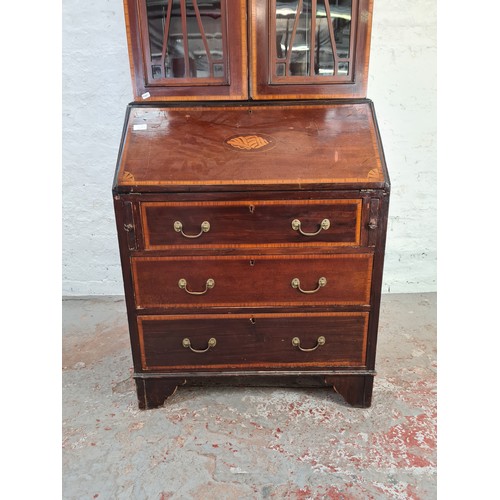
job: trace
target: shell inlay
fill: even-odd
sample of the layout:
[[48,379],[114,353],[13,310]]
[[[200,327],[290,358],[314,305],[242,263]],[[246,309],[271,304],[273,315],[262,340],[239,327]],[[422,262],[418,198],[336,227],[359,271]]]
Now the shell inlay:
[[259,149],[268,145],[270,141],[263,137],[259,135],[246,135],[244,136],[239,136],[230,138],[225,141],[228,145],[234,148],[245,150],[250,150]]

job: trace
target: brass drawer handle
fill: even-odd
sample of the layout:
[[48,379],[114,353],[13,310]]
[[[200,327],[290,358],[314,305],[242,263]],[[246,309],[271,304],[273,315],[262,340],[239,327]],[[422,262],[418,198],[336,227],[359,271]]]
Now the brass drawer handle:
[[301,235],[308,236],[314,236],[320,233],[322,230],[326,230],[330,228],[330,223],[329,219],[324,218],[326,219],[323,219],[318,230],[317,231],[313,233],[309,233],[305,232],[301,229],[301,221],[298,219],[294,219],[292,222],[292,229],[296,231],[299,231]]
[[186,279],[182,278],[178,280],[178,284],[179,288],[184,289],[188,294],[195,295],[202,295],[206,293],[210,289],[214,288],[215,284],[215,283],[214,279],[210,278],[206,281],[205,288],[205,290],[199,291],[192,291],[188,290],[187,285],[187,283]]
[[312,294],[318,292],[320,288],[326,286],[327,282],[327,281],[325,277],[321,277],[318,281],[318,285],[316,289],[312,290],[303,290],[300,286],[300,281],[298,278],[294,278],[291,283],[291,286],[296,289],[298,289],[301,293],[308,294]]
[[190,339],[188,338],[184,338],[182,342],[182,344],[184,348],[188,348],[192,351],[196,353],[202,353],[206,352],[211,348],[215,347],[216,345],[216,339],[211,337],[208,341],[208,347],[205,349],[197,350],[199,349],[194,349],[191,345]]
[[297,336],[292,339],[292,344],[294,347],[298,347],[301,351],[306,352],[310,352],[315,350],[320,346],[324,345],[326,342],[326,340],[324,336],[320,336],[317,340],[317,344],[312,348],[302,348],[300,345],[300,340]]
[[183,226],[181,222],[179,221],[175,221],[174,224],[174,229],[176,232],[180,232],[185,238],[198,238],[204,233],[208,232],[210,229],[210,223],[207,221],[203,221],[201,225],[201,229],[199,233],[195,235],[189,235],[183,232]]

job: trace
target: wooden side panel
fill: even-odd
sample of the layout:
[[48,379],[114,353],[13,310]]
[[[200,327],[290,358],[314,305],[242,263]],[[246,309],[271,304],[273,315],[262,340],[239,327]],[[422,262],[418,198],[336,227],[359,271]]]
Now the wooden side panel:
[[376,347],[377,343],[380,308],[385,250],[387,231],[389,204],[389,192],[385,191],[380,194],[378,212],[379,210],[378,225],[374,232],[376,236],[374,258],[372,287],[370,299],[372,313],[370,316],[369,329],[368,352],[367,364],[370,369],[375,369]]
[[136,307],[133,289],[133,281],[130,263],[130,252],[131,240],[130,231],[127,231],[127,227],[135,228],[134,219],[133,215],[134,211],[133,204],[126,200],[124,200],[118,195],[113,195],[115,218],[119,248],[124,289],[130,340],[131,344],[133,361],[135,370],[140,369],[141,363],[138,337],[136,315]]
[[123,227],[127,234],[128,250],[136,250],[137,248],[136,229],[134,221],[134,212],[133,214],[134,207],[133,203],[129,201],[123,201],[123,209],[124,225]]
[[368,232],[368,244],[371,246],[375,246],[379,235],[380,216],[379,212],[380,202],[379,198],[374,197],[370,199],[369,208],[369,216],[367,224]]

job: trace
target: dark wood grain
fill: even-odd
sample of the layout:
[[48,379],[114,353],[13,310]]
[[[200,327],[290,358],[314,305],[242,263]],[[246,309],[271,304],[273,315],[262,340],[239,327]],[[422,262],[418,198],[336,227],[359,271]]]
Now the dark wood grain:
[[389,193],[386,191],[380,194],[379,205],[379,218],[378,227],[376,233],[376,240],[375,249],[372,287],[370,300],[373,312],[370,318],[370,334],[367,348],[368,350],[368,365],[371,369],[375,369],[376,348],[377,344],[380,309],[380,305],[382,289],[383,270],[384,264],[388,217],[389,203]]
[[[365,350],[369,313],[250,313],[244,314],[145,316],[138,317],[142,365],[143,370],[159,370],[163,369],[188,371],[195,370],[259,369],[314,367],[337,367],[341,366],[362,367],[365,362]],[[309,352],[304,352],[292,344],[292,338],[299,337],[301,347],[308,349],[316,347],[318,336],[325,336],[326,343]],[[207,350],[209,338],[216,338],[216,345],[205,352],[199,353],[183,346],[182,340],[188,337],[194,350]]]
[[[118,190],[139,192],[164,191],[223,190],[227,191],[255,189],[265,190],[288,189],[299,190],[319,186],[323,189],[347,189],[351,186],[370,188],[384,187],[386,183],[386,170],[381,158],[371,101],[361,101],[354,103],[335,103],[234,106],[229,105],[149,107],[136,105],[131,108],[120,158],[117,185]],[[269,141],[265,147],[246,150],[230,146],[227,142],[239,136],[244,138],[260,136]],[[133,130],[136,125],[146,126],[147,130]]]
[[[312,255],[286,255],[272,256],[249,255],[245,256],[165,257],[136,257],[132,259],[132,269],[136,305],[139,309],[155,307],[188,307],[199,308],[243,305],[249,307],[259,306],[314,305],[358,305],[369,304],[371,287],[372,253]],[[181,279],[186,279],[188,291],[199,292],[206,290],[206,282],[210,279],[215,280],[215,286],[202,295],[191,295],[177,285]],[[302,290],[309,291],[317,289],[320,278],[326,278],[327,284],[315,293],[305,294],[290,285],[294,278],[299,278]]]
[[[222,367],[210,367],[210,365],[181,365],[187,368],[170,369],[164,366],[166,379],[145,363],[144,336],[139,330],[135,318],[136,313],[129,257],[130,253],[141,255],[140,251],[129,251],[130,233],[123,227],[132,220],[137,239],[142,239],[142,218],[139,213],[140,199],[160,202],[165,199],[203,200],[205,198],[210,198],[209,193],[155,195],[146,193],[139,196],[116,195],[117,226],[119,233],[128,309],[131,320],[129,324],[130,329],[135,371],[139,375],[143,372],[151,371],[154,379],[151,383],[149,408],[161,405],[167,395],[171,394],[177,384],[172,384],[172,377],[177,372],[181,377],[196,378],[196,374],[203,377],[218,375],[223,378],[233,373],[238,377],[245,375],[246,379],[252,371],[247,371],[252,362],[240,364],[235,363],[236,368]],[[368,330],[362,348],[352,352],[352,356],[363,356],[363,365],[368,370],[373,370],[375,358],[384,250],[388,208],[388,190],[368,190],[364,192],[340,191],[335,193],[335,199],[349,200],[358,196],[363,198],[362,224],[366,226],[376,213],[377,223],[375,228],[368,230],[374,234],[365,242],[375,248],[374,259],[374,273],[369,298]],[[339,370],[346,369],[349,373],[334,383],[329,379],[329,384],[346,399],[348,403],[358,407],[366,407],[370,405],[373,380],[373,375],[366,376],[363,371],[353,372],[359,358],[352,358],[343,366],[342,360],[334,367],[322,366],[322,362],[302,363],[290,363],[285,367],[271,367],[268,362],[257,362],[253,359],[253,371],[262,374],[262,369],[274,376],[281,374],[287,378],[293,373],[305,375],[310,372],[312,377],[323,370],[326,377],[333,373],[339,374]],[[297,313],[295,307],[287,306],[268,314],[275,315],[298,314],[304,317],[311,313],[310,306],[301,307],[302,313]],[[203,325],[210,315],[210,308],[202,319],[198,319],[196,310],[189,312],[190,307],[186,308],[181,307],[176,309],[192,322],[200,321]],[[235,200],[247,199],[247,202],[256,198],[247,193],[226,193],[225,198]],[[156,342],[160,345],[155,356],[162,355],[162,341],[158,332],[152,338],[149,350],[154,353]],[[241,314],[248,318],[248,310],[243,303],[231,308],[233,314]],[[195,346],[199,338],[191,335],[200,331],[199,326],[184,330],[190,334]],[[296,193],[305,200],[319,198],[318,193]],[[259,195],[264,199],[272,201],[275,195],[271,192]],[[314,253],[325,252],[325,246],[319,246],[311,247]],[[144,389],[144,383],[138,386],[139,400],[146,401],[141,393]],[[280,325],[267,329],[270,335],[280,331]],[[234,316],[228,316],[222,312],[223,319],[216,321],[235,320]],[[312,342],[318,337],[304,337],[304,343]],[[206,253],[201,253],[198,258],[201,263],[205,261]],[[265,307],[259,307],[258,315],[270,307],[268,303]],[[285,246],[282,255],[288,255],[291,250]],[[349,348],[344,347],[340,350],[342,355],[349,352]],[[359,253],[359,248],[353,247],[354,256]],[[297,258],[300,252],[294,247],[293,252]],[[349,338],[350,345],[358,340]],[[197,347],[203,347],[201,337]],[[350,315],[349,306],[343,306],[347,308],[346,312]],[[221,332],[225,336],[228,329]],[[235,351],[228,356],[236,356]],[[318,355],[319,349],[312,354]],[[132,211],[130,211],[130,202],[132,202]],[[215,249],[215,253],[224,251]],[[188,250],[181,250],[184,255]],[[332,353],[330,360],[336,356]],[[189,353],[197,357],[197,353]],[[251,338],[246,336],[249,343]],[[207,323],[214,325],[213,321]],[[149,316],[150,321],[154,317]]]
[[332,385],[325,383],[325,375],[316,375],[306,372],[306,374],[299,375],[295,371],[293,375],[264,375],[259,374],[235,375],[227,374],[224,376],[214,376],[206,375],[202,377],[198,377],[194,374],[186,380],[185,386],[194,387],[204,386],[215,387],[258,387],[305,388],[310,389],[314,388],[319,389],[332,390]]
[[135,369],[140,368],[141,364],[139,341],[135,311],[136,309],[133,288],[132,276],[130,264],[130,250],[129,246],[130,238],[130,233],[126,228],[127,224],[132,224],[134,230],[139,227],[134,216],[136,212],[133,208],[131,215],[128,208],[127,201],[122,199],[119,195],[114,195],[113,201],[120,256],[121,267],[127,313],[128,328],[132,351],[132,356]]
[[163,405],[168,398],[174,394],[178,386],[185,384],[185,379],[174,379],[170,378],[162,379],[153,379],[135,378],[139,409],[154,409]]
[[[267,246],[292,245],[302,246],[310,244],[331,244],[343,246],[360,244],[362,200],[281,200],[256,200],[233,202],[221,201],[192,203],[166,202],[149,202],[141,203],[142,224],[145,235],[145,250],[160,250],[172,247],[197,246],[223,247],[232,246],[255,246],[255,239],[257,234],[260,241]],[[210,228],[208,232],[200,232],[200,226],[205,221],[209,222]],[[305,235],[291,226],[294,219],[301,222],[300,228]],[[330,227],[325,230],[321,229],[321,223],[325,218],[330,222]],[[181,222],[184,235],[174,229],[175,222]],[[315,233],[319,234],[308,236],[307,233]],[[201,233],[200,237],[192,238]]]
[[334,375],[325,377],[325,382],[333,387],[333,390],[342,396],[347,403],[352,406],[362,408],[367,408],[371,406],[373,386],[373,375]]

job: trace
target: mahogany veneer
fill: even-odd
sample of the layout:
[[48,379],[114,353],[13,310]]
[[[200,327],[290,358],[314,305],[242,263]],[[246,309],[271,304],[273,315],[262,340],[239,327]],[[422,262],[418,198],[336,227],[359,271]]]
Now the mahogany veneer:
[[[136,309],[190,307],[202,308],[211,307],[235,307],[240,305],[261,307],[265,306],[326,305],[369,305],[372,273],[372,254],[356,253],[351,254],[311,255],[265,255],[218,256],[206,255],[201,260],[199,256],[173,257],[133,257],[131,261]],[[309,290],[316,289],[322,277],[325,284],[315,293],[305,294],[291,284],[294,279],[299,279],[302,289]],[[186,280],[186,289],[204,295],[192,295],[179,286],[179,280]],[[213,286],[205,291],[207,280],[213,280]]]
[[[142,369],[146,371],[153,370],[188,371],[202,369],[208,371],[254,369],[302,369],[324,367],[354,366],[363,367],[366,361],[366,348],[369,314],[365,312],[351,313],[338,312],[332,313],[278,313],[204,314],[138,316]],[[294,337],[299,336],[302,347],[313,348],[322,334],[326,340],[323,348],[310,352],[307,357],[291,343]],[[218,340],[215,346],[201,355],[183,347],[183,338],[189,338],[194,348],[205,349],[214,334]]]
[[[309,238],[293,227],[291,221],[299,219],[304,232],[313,232],[317,230],[317,223],[326,217],[329,221],[333,221],[328,230],[318,234],[314,241],[336,246],[360,244],[362,200],[338,200],[264,200],[252,203],[245,201],[222,202],[218,201],[185,203],[179,202],[153,202],[141,204],[141,217],[144,230],[145,249],[150,250],[168,249],[174,246],[183,247],[204,246],[208,245],[220,247],[251,247],[255,245],[255,234],[259,233],[260,239],[270,246],[296,245],[300,246],[311,244]],[[191,235],[200,231],[200,210],[208,210],[213,218],[209,231],[199,239],[187,239],[178,231],[174,230],[175,221],[182,221],[184,230]]]
[[371,402],[389,194],[389,181],[372,103],[364,99],[353,101],[329,101],[246,104],[225,103],[194,106],[190,104],[132,105],[128,108],[113,190],[139,407],[156,408],[181,384],[219,378],[246,380],[255,377],[290,380],[292,386],[301,376],[334,388],[352,405],[366,408]]

